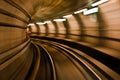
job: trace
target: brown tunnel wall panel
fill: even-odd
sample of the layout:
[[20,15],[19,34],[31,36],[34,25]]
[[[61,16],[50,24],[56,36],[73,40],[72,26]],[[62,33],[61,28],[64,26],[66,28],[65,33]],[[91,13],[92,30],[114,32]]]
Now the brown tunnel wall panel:
[[[15,46],[19,45],[20,44],[26,40],[26,34],[25,30],[17,28],[13,28],[9,27],[5,28],[7,27],[2,27],[1,25],[0,30],[0,37],[1,35],[0,42],[1,42],[0,47],[0,53],[4,51],[14,47]],[[10,32],[9,33],[9,31],[10,31]],[[23,33],[24,33],[24,34],[23,35]],[[5,35],[6,35],[6,36],[5,37]]]
[[[20,10],[8,3],[3,0],[0,1],[1,4],[0,9],[3,9],[4,10],[10,13],[18,16],[22,18],[24,17],[24,19],[29,20],[28,16],[27,18],[25,14],[24,16],[24,13],[20,11]],[[6,1],[7,1],[8,0],[6,0]],[[5,8],[6,8],[6,9],[5,10]],[[0,10],[0,11],[1,11],[2,10]],[[8,15],[9,15],[9,14],[8,13]]]
[[21,0],[15,0],[17,1],[11,0],[0,0],[1,5],[0,6],[0,79],[2,80],[15,79],[20,80],[24,80],[28,74],[28,72],[31,66],[33,58],[33,52],[34,47],[31,47],[31,45],[30,40],[26,34],[26,26],[28,23],[31,17],[29,11],[33,6],[31,4],[31,7],[27,5],[30,5],[29,1],[31,1],[31,0],[28,1],[26,0],[29,3],[25,4],[19,1]]
[[39,26],[41,30],[40,34],[42,35],[40,36],[46,36],[46,29],[45,25],[39,25]]
[[27,41],[25,26],[26,28],[27,23],[29,19],[29,17],[27,17],[23,11],[21,10],[25,10],[24,9],[15,3],[15,2],[7,0],[1,0],[0,2],[2,3],[0,7],[2,10],[0,10],[0,18],[1,16],[0,23],[0,37],[1,37],[0,39],[1,43],[0,48],[1,50],[0,51],[3,52],[5,50],[10,50],[8,49],[13,48],[19,44],[25,41],[26,39]]
[[49,22],[48,25],[48,27],[49,31],[48,29],[49,33],[48,35],[53,37],[54,35],[55,37],[55,26],[51,23],[53,22]]
[[69,36],[70,34],[69,38],[72,39],[76,40],[80,40],[80,36],[81,32],[80,31],[81,25],[78,24],[77,21],[74,16],[70,16],[72,17],[68,18],[68,21],[70,29],[70,31],[69,29],[70,33]]
[[[17,19],[9,17],[10,16],[2,15],[1,13],[0,18],[1,18],[0,21],[1,23],[5,23],[9,24],[16,25],[23,27],[25,27],[23,26],[27,24],[26,23]],[[6,23],[6,21],[7,21],[7,22]]]
[[33,33],[37,32],[37,27],[35,25],[31,27],[31,32]]
[[58,27],[59,32],[58,33],[59,35],[57,36],[62,37],[64,38],[66,34],[66,29],[64,24],[62,23],[64,22],[56,22]]
[[[119,22],[120,20],[120,13],[119,15],[120,11],[120,5],[119,0],[112,0],[107,3],[100,6],[101,14],[102,17],[103,15],[103,21],[105,26],[103,30],[104,30],[104,35],[101,36],[103,36],[116,39],[120,39],[120,34],[119,36],[120,32],[120,26],[119,28],[120,24]],[[118,49],[119,51],[120,47],[119,49],[120,45],[119,47],[120,43],[119,41],[107,40],[105,40],[105,44],[106,42],[105,46],[116,49]]]

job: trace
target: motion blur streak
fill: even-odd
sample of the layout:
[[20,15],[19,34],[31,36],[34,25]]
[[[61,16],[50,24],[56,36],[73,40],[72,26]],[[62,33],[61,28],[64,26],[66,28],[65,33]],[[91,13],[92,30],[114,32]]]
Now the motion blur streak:
[[[0,0],[1,5],[0,6],[0,80],[119,80],[120,78],[120,21],[120,0]],[[92,9],[96,9],[97,7],[97,12],[90,12],[85,15],[84,14]],[[103,4],[95,4],[99,2]]]

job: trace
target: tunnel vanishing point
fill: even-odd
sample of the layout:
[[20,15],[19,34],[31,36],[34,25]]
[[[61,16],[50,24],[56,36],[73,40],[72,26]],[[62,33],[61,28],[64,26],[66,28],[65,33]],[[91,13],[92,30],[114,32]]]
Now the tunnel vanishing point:
[[120,80],[120,0],[0,0],[0,80]]

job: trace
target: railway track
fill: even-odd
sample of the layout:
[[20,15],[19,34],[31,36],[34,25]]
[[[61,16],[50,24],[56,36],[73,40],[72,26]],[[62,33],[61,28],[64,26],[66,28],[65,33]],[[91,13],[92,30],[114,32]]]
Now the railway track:
[[51,41],[47,40],[37,39],[32,39],[32,40],[35,44],[39,46],[41,55],[41,64],[37,75],[36,80],[68,80],[119,80],[120,77],[119,74],[114,71],[110,68],[99,61],[83,52],[78,50],[78,49],[73,48],[66,45]]

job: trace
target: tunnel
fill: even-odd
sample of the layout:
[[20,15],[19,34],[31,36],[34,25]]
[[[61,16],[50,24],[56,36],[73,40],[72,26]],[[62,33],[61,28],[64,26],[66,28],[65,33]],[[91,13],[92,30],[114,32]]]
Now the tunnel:
[[120,21],[120,0],[0,0],[0,58],[0,80],[120,80]]

